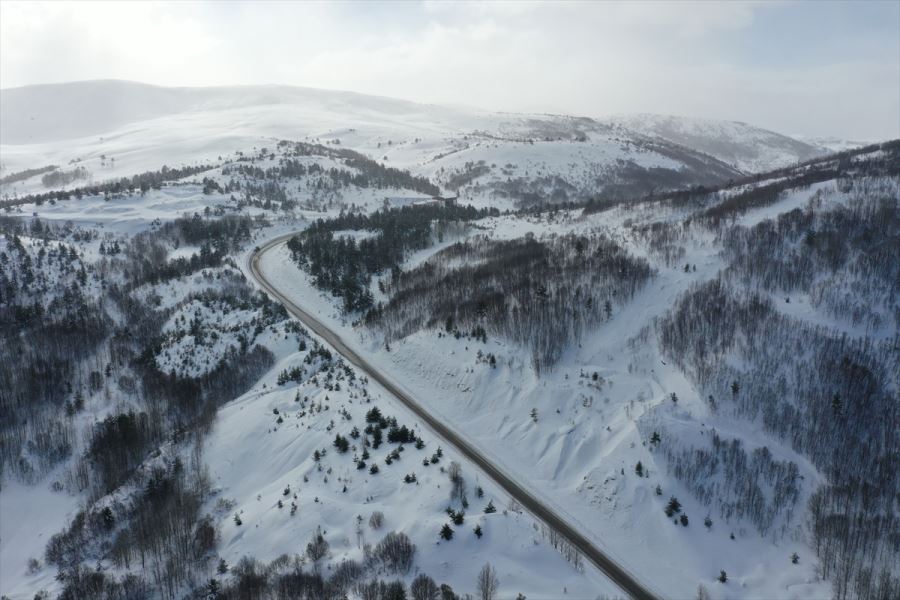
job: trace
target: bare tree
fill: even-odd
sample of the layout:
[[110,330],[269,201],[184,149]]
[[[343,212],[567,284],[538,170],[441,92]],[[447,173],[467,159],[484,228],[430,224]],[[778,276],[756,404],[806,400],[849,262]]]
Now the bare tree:
[[479,573],[476,585],[481,600],[494,600],[497,589],[499,586],[499,580],[497,576],[496,571],[490,563],[486,563]]
[[412,582],[410,588],[410,592],[413,600],[437,600],[439,591],[438,586],[432,578],[424,573],[420,573]]
[[374,552],[375,557],[382,563],[388,572],[399,573],[406,573],[411,568],[416,547],[406,534],[391,531],[377,545]]
[[453,460],[448,467],[448,474],[452,485],[451,490],[451,500],[462,501],[466,493],[466,484],[462,474],[461,467],[459,463]]
[[317,527],[317,529],[311,540],[308,544],[306,550],[306,554],[314,565],[317,573],[320,570],[319,561],[326,556],[329,548],[329,544],[324,538],[321,531],[321,527]]

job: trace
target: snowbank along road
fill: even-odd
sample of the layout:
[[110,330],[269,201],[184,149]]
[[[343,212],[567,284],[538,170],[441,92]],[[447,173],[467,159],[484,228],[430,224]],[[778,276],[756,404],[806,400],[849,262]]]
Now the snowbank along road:
[[602,551],[567,521],[494,464],[473,445],[431,414],[406,392],[347,345],[336,333],[273,286],[265,277],[260,268],[260,259],[264,253],[286,242],[293,234],[286,234],[268,241],[250,255],[248,263],[249,272],[259,285],[272,297],[283,305],[287,311],[330,345],[348,361],[394,396],[416,415],[424,421],[426,425],[491,478],[506,492],[534,516],[558,532],[618,586],[631,597],[640,600],[652,600],[658,597],[621,566]]

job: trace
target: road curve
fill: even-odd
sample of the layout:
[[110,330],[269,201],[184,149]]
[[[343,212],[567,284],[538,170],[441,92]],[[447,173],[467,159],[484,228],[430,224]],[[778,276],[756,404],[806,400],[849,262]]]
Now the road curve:
[[301,321],[310,329],[329,344],[348,361],[394,396],[428,425],[428,427],[470,461],[478,466],[506,492],[533,515],[558,532],[574,546],[592,563],[623,591],[636,600],[656,600],[657,596],[641,583],[630,573],[603,552],[573,526],[497,467],[474,446],[428,412],[420,404],[346,344],[340,337],[314,316],[295,304],[266,279],[260,268],[260,260],[263,254],[274,247],[284,243],[294,234],[287,234],[270,240],[251,254],[247,265],[251,274],[260,286],[273,298],[280,302],[289,313]]

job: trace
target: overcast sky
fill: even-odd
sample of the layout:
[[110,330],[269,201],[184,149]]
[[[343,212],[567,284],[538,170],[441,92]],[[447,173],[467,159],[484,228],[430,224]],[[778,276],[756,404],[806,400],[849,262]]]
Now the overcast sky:
[[193,86],[278,83],[354,91],[436,103],[461,104],[496,110],[553,112],[597,116],[638,111],[740,120],[790,134],[831,135],[851,139],[900,138],[900,1],[883,2],[643,3],[422,3],[102,2],[0,2],[0,87],[91,79],[125,79],[163,85]]

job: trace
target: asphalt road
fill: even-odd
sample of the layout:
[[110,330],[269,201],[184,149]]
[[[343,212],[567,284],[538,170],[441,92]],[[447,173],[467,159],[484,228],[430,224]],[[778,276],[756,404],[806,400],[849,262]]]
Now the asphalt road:
[[349,362],[392,394],[410,410],[426,423],[429,428],[467,459],[475,464],[534,516],[558,532],[580,551],[583,556],[592,563],[630,597],[640,600],[652,600],[658,597],[641,583],[630,573],[608,556],[562,517],[496,466],[474,446],[432,415],[418,402],[352,349],[333,331],[315,317],[297,305],[264,277],[259,265],[261,256],[276,246],[284,243],[294,234],[288,234],[269,241],[251,255],[248,264],[249,270],[258,283],[272,297],[284,305],[286,310],[329,344]]

